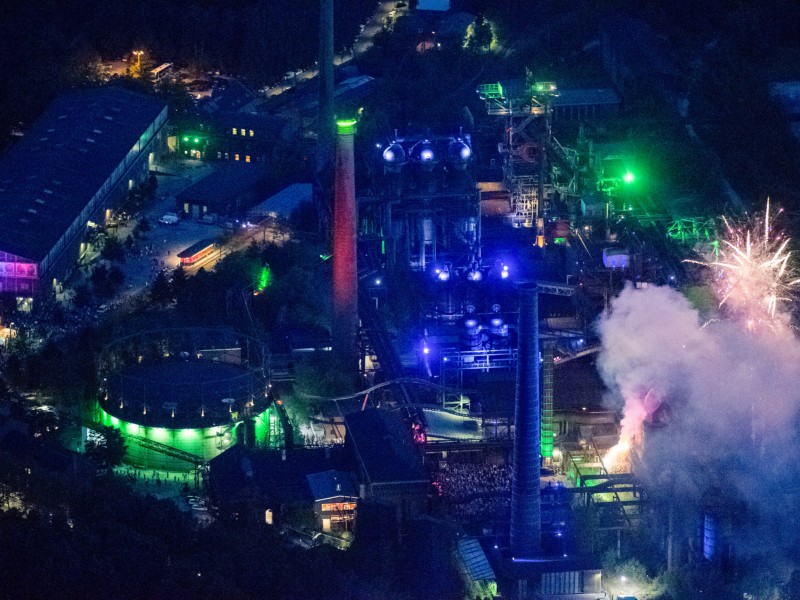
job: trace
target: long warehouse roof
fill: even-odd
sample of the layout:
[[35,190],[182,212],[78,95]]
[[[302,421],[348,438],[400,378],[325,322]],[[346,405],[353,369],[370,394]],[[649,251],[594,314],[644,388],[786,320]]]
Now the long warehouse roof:
[[67,94],[56,99],[23,137],[0,161],[0,250],[39,262],[43,260],[148,128],[165,108],[163,103],[153,98],[114,87],[105,87]]

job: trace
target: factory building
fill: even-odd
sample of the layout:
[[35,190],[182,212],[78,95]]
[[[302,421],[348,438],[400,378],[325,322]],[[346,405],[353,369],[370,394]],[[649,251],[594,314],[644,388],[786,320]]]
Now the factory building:
[[360,497],[365,500],[381,502],[394,507],[396,515],[401,522],[424,512],[431,480],[424,469],[421,454],[406,423],[399,411],[391,411],[383,409],[369,409],[345,415],[347,432],[345,445],[359,468],[358,476],[361,487]]
[[207,216],[214,216],[220,218],[233,215],[251,206],[258,197],[258,188],[264,177],[264,168],[257,168],[253,169],[239,165],[231,164],[214,171],[193,185],[179,193],[176,198],[176,209],[188,216],[195,219]]
[[34,295],[57,288],[87,249],[87,236],[93,228],[103,225],[128,191],[143,181],[164,150],[167,107],[158,100],[114,87],[108,87],[65,95],[55,100],[21,140],[0,161],[0,294],[15,300],[21,309],[30,308]]
[[480,254],[480,224],[479,195],[472,172],[472,144],[470,136],[462,132],[445,135],[410,135],[404,138],[396,133],[385,143],[377,143],[374,157],[374,176],[371,183],[372,195],[359,197],[361,226],[360,237],[375,244],[377,250],[388,265],[404,264],[415,270],[425,271],[440,268],[449,263],[458,266],[470,265]]

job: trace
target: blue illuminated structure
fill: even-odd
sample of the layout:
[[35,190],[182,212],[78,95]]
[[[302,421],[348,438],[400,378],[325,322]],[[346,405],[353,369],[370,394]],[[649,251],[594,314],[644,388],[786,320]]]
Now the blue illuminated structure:
[[519,285],[518,362],[515,404],[515,427],[513,460],[511,522],[511,554],[514,559],[531,559],[541,553],[541,507],[540,484],[541,453],[540,442],[538,294],[538,287],[534,282]]

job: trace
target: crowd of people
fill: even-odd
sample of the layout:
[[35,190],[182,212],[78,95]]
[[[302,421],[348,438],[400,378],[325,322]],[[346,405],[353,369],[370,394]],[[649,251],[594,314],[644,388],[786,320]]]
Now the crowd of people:
[[506,466],[452,463],[437,474],[437,486],[442,497],[451,500],[464,500],[474,495],[501,492],[511,492],[511,468]]
[[504,496],[500,497],[477,497],[467,502],[451,504],[448,508],[448,512],[450,516],[456,519],[469,519],[479,517],[490,517],[500,519],[509,518],[511,505],[510,502],[510,496]]
[[511,467],[485,464],[450,463],[447,467],[439,471],[436,475],[434,484],[446,506],[449,515],[458,519],[491,516],[502,517],[510,512]]

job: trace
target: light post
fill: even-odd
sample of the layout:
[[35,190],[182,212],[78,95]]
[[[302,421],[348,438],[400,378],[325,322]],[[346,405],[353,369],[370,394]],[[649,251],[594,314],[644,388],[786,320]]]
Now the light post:
[[137,57],[136,70],[135,77],[140,77],[141,75],[141,57],[144,51],[142,50],[134,50],[132,53]]

